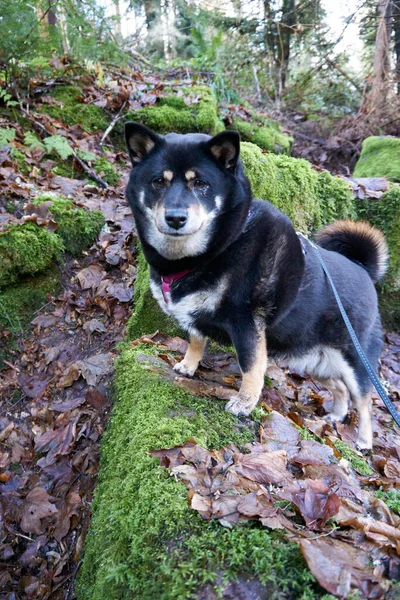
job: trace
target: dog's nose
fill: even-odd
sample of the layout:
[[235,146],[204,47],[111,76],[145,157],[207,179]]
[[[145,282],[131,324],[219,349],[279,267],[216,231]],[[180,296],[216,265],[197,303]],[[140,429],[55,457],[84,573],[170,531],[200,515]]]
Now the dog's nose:
[[187,220],[187,211],[183,209],[168,209],[165,213],[165,220],[169,227],[173,228],[173,229],[177,230],[181,228],[186,224]]

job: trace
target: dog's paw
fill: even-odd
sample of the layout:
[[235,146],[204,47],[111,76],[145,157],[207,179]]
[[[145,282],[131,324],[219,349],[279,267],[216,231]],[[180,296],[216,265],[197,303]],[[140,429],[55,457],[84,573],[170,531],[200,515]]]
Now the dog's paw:
[[347,415],[347,411],[343,413],[338,413],[334,411],[333,411],[329,413],[328,413],[325,418],[332,423],[336,423],[337,422],[342,423],[345,419]]
[[187,363],[184,358],[183,360],[175,364],[173,368],[176,372],[180,374],[185,376],[192,377],[196,371],[198,365],[194,364]]
[[225,410],[237,416],[248,416],[253,410],[256,406],[258,402],[258,397],[250,396],[242,396],[239,394],[232,396],[225,406]]
[[368,439],[367,437],[361,437],[359,436],[356,442],[356,448],[361,451],[367,451],[372,450],[372,439]]

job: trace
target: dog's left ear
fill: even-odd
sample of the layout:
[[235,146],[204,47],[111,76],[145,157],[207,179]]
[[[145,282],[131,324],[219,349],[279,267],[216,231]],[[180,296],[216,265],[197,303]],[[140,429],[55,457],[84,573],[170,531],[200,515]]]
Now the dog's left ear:
[[133,122],[127,122],[125,125],[125,140],[132,164],[134,166],[141,162],[145,156],[151,152],[155,147],[161,143],[163,138],[154,133],[151,129],[139,123]]
[[240,151],[240,136],[238,132],[229,130],[220,133],[213,137],[208,143],[210,151],[216,160],[229,171],[233,171],[236,167]]

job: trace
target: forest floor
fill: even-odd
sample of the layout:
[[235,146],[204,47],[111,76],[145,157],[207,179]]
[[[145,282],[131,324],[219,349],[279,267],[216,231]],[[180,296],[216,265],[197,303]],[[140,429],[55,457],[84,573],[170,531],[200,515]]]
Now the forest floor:
[[[23,216],[25,202],[39,193],[73,194],[75,205],[103,211],[106,224],[92,248],[76,259],[69,258],[61,265],[62,279],[60,294],[48,298],[47,304],[37,311],[26,334],[21,336],[0,373],[0,445],[2,534],[0,540],[0,600],[43,598],[57,600],[74,598],[74,586],[90,521],[90,508],[98,470],[100,441],[108,420],[111,406],[113,366],[129,315],[136,270],[132,216],[123,194],[129,168],[126,155],[109,145],[107,157],[121,176],[119,183],[102,189],[82,172],[82,180],[52,174],[50,165],[41,164],[42,175],[35,169],[40,157],[27,153],[25,157],[30,172],[22,174],[16,161],[4,153],[0,157],[0,217],[3,223],[8,219],[6,205],[11,200],[17,208],[17,215]],[[324,436],[338,458],[343,457],[335,442],[342,440],[354,448],[356,433],[355,413],[351,412],[345,424],[332,428],[323,418],[331,403],[330,394],[302,373],[289,373],[283,366],[272,364],[268,370],[270,386],[264,390],[263,404],[319,437]],[[363,457],[353,452],[345,456],[355,468],[354,487],[386,490],[400,486],[400,437],[379,398],[374,397],[374,424],[376,451],[373,456]],[[179,382],[195,394],[212,394],[238,375],[233,356],[225,355],[218,361],[205,362],[197,378]],[[395,404],[400,411],[400,334],[386,331],[381,373]],[[103,156],[100,143],[101,131],[88,136],[77,126],[68,127],[43,113],[31,112],[29,117],[53,133],[65,135],[74,145]],[[119,93],[109,94],[95,86],[88,85],[86,92],[91,102],[114,103],[115,114],[129,98],[129,92],[121,76]],[[389,536],[380,541],[385,550],[377,569],[396,579],[400,576],[400,563],[393,550],[399,540]],[[172,365],[184,344],[178,340],[154,340],[149,333],[146,343],[161,344],[164,363]],[[142,105],[152,104],[162,81],[156,77],[145,80],[138,74],[135,86],[145,85],[146,92],[141,99]],[[1,119],[1,127],[14,127],[18,133],[20,125],[9,117]],[[296,153],[307,152],[303,145]],[[8,334],[4,329],[0,334],[5,339]],[[45,102],[43,93],[38,101]]]

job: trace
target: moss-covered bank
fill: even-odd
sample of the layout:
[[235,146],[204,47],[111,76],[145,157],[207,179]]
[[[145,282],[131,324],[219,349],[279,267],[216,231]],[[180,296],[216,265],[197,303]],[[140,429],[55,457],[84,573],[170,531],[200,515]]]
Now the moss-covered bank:
[[242,140],[253,143],[265,150],[279,154],[281,153],[290,154],[293,143],[293,138],[283,133],[278,123],[272,120],[267,120],[261,125],[259,125],[239,119],[234,119],[232,126],[229,128],[239,131]]
[[51,202],[49,210],[58,226],[56,233],[61,239],[67,252],[74,256],[78,255],[85,249],[89,248],[95,241],[104,223],[104,217],[101,212],[96,210],[90,211],[75,206],[72,200],[62,197],[55,197],[51,195],[42,195],[34,199],[34,202],[38,207],[45,202]]
[[301,159],[297,159],[282,155],[265,154],[256,145],[244,142],[241,146],[241,158],[246,174],[250,181],[254,197],[269,201],[290,217],[296,229],[308,235],[321,225],[342,218],[349,218],[354,216],[353,195],[347,182],[324,171],[320,172],[314,169],[308,161]]
[[173,132],[179,133],[200,132],[214,135],[225,128],[219,118],[216,99],[211,89],[205,85],[182,89],[182,96],[172,95],[158,98],[157,104],[137,110],[126,112],[126,120],[141,122],[155,131],[162,134]]
[[[127,347],[116,363],[115,402],[112,419],[103,440],[100,476],[94,502],[92,526],[87,538],[85,556],[77,587],[79,600],[112,600],[134,598],[145,600],[163,599],[218,598],[229,581],[236,577],[253,578],[262,582],[264,598],[295,598],[309,600],[323,596],[308,570],[296,545],[287,541],[280,533],[249,525],[235,527],[231,532],[217,524],[203,521],[197,513],[188,509],[185,487],[173,479],[147,452],[152,449],[179,444],[193,436],[201,444],[210,448],[218,447],[230,441],[240,444],[252,438],[254,433],[225,411],[223,402],[193,397],[138,365],[137,357],[150,350]],[[208,583],[216,595],[200,595]]]
[[367,138],[363,141],[361,154],[354,171],[354,177],[384,177],[393,182],[400,182],[400,138],[371,136]]
[[382,195],[379,199],[373,198],[357,199],[355,203],[358,217],[366,219],[385,233],[389,248],[389,269],[387,274],[379,285],[380,295],[380,306],[385,326],[397,329],[400,325],[400,186],[393,185],[390,190]]
[[46,113],[55,118],[68,125],[80,125],[83,129],[89,133],[105,130],[110,123],[110,119],[105,111],[101,108],[93,104],[83,104],[84,96],[79,88],[69,85],[55,87],[51,95],[57,102],[55,106],[49,105],[45,105],[42,110]]
[[0,289],[4,289],[7,286],[17,281],[22,276],[32,275],[45,270],[57,259],[59,259],[64,248],[61,238],[44,228],[32,223],[26,223],[21,225],[12,225],[5,231],[0,234]]

